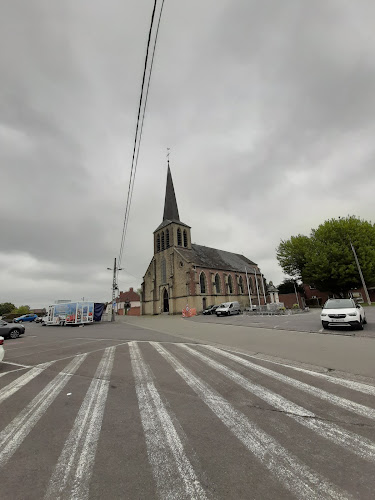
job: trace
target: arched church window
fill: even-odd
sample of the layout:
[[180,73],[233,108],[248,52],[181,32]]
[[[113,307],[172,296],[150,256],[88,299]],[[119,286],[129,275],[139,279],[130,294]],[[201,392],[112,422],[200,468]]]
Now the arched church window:
[[164,250],[165,248],[165,239],[164,230],[161,234],[161,249]]
[[216,274],[215,277],[215,285],[216,293],[219,294],[221,293],[220,278],[218,274]]
[[202,272],[201,271],[199,280],[200,282],[200,293],[205,294],[206,294],[206,288],[207,290],[206,283],[206,277],[204,272]]
[[239,294],[243,294],[243,279],[241,275],[239,278],[238,289],[239,287]]
[[166,283],[166,261],[164,257],[161,262],[161,281],[162,283]]
[[183,232],[184,246],[185,247],[189,246],[188,245],[187,237],[187,233],[185,229]]
[[233,294],[233,282],[232,277],[230,274],[228,277],[228,284],[229,294]]
[[169,248],[170,244],[169,231],[167,228],[166,233],[166,248]]
[[157,252],[160,252],[160,234],[158,234],[157,237]]
[[182,239],[181,230],[179,227],[177,230],[177,242],[178,246],[182,246]]

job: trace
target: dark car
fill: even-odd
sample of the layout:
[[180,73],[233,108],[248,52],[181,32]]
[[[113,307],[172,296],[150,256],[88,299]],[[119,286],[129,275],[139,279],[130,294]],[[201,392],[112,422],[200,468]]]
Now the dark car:
[[35,314],[26,314],[21,316],[13,319],[14,323],[28,322],[32,322],[34,321],[39,317]]
[[203,314],[206,315],[210,315],[214,314],[216,310],[219,306],[218,305],[208,306],[204,311],[203,309]]
[[25,333],[25,327],[22,325],[16,324],[10,324],[2,320],[0,320],[0,336],[7,338],[15,339],[19,337],[21,335]]

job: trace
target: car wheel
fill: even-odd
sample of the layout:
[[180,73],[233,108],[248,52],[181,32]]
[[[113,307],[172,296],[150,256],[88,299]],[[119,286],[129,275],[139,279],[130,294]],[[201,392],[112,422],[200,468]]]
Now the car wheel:
[[329,327],[328,326],[328,322],[326,321],[322,321],[322,325],[324,329],[328,329]]
[[363,320],[363,325],[366,325],[367,324],[367,320],[365,316]]
[[358,327],[358,330],[363,330],[363,321],[361,316],[360,319],[357,329]]
[[15,329],[13,329],[9,332],[9,336],[11,339],[15,339],[19,337],[19,331]]

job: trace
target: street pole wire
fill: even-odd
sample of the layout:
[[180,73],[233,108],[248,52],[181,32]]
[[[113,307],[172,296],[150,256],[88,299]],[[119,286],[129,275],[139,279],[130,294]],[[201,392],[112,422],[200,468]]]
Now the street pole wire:
[[159,30],[162,13],[165,0],[162,0],[161,8],[159,14],[158,22],[154,41],[150,67],[149,71],[145,98],[144,101],[139,137],[138,136],[139,122],[142,108],[144,87],[146,75],[149,52],[151,38],[154,21],[157,0],[155,0],[151,20],[147,46],[142,84],[138,113],[133,152],[131,171],[130,175],[127,199],[120,247],[119,258],[119,268],[121,265],[126,235],[134,187],[135,178],[137,167],[143,130],[145,116],[148,97],[151,78]]

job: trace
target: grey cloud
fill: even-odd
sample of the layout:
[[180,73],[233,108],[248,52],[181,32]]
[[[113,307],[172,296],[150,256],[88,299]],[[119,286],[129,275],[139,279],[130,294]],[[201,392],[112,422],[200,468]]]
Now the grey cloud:
[[[373,34],[374,4],[369,0],[352,3],[335,0],[312,2],[306,0],[193,2],[166,2],[162,20],[125,249],[121,287],[138,286],[152,255],[152,233],[162,219],[166,171],[165,148],[172,147],[171,164],[181,219],[192,226],[192,237],[198,243],[243,253],[258,263],[268,278],[280,282],[283,276],[275,260],[275,249],[280,239],[299,232],[307,232],[328,217],[354,213],[370,219],[374,211],[374,131],[375,38]],[[56,287],[69,296],[69,285],[76,294],[110,295],[110,276],[106,286],[101,272],[111,265],[119,247],[147,31],[153,2],[117,1],[83,3],[9,0],[3,2],[0,23],[0,65],[3,74],[0,95],[0,155],[1,175],[0,224],[6,235],[0,241],[0,255],[24,252],[39,263],[25,278],[15,270],[11,279],[4,263],[1,294],[12,293],[13,300],[28,301],[18,288],[24,288],[34,302],[55,299]],[[44,292],[28,283],[49,282]],[[328,189],[323,177],[336,188]]]

